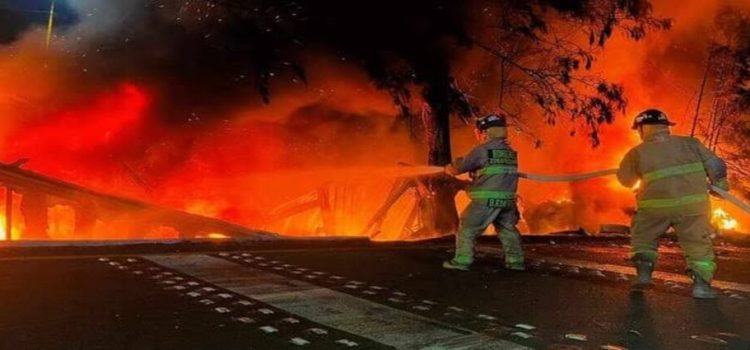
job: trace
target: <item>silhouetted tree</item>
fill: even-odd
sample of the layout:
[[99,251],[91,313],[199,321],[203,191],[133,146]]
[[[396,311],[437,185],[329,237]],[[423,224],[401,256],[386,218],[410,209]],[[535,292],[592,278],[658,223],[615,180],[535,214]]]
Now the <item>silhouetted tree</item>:
[[[284,71],[289,71],[298,79],[305,80],[304,67],[299,58],[301,53],[326,52],[361,67],[369,75],[376,87],[388,91],[401,112],[402,121],[413,117],[410,91],[417,90],[430,109],[423,121],[429,147],[428,164],[443,165],[451,162],[450,131],[450,116],[455,115],[466,120],[476,111],[476,107],[456,82],[452,70],[456,55],[474,48],[483,50],[497,58],[503,77],[499,92],[508,103],[525,112],[530,107],[538,108],[551,124],[559,114],[581,119],[590,127],[590,138],[598,144],[598,125],[612,121],[616,112],[624,109],[625,101],[621,86],[585,74],[592,66],[595,54],[618,29],[636,40],[643,38],[649,28],[667,29],[669,20],[653,18],[649,0],[592,0],[570,1],[538,0],[523,1],[505,0],[468,1],[456,0],[364,1],[332,0],[260,1],[225,0],[216,2],[220,8],[199,9],[194,1],[189,2],[200,15],[212,9],[223,19],[220,29],[212,26],[214,41],[232,42],[253,52],[255,85],[266,100],[270,99],[269,81]],[[439,179],[432,183],[439,230],[449,232],[457,226],[457,217],[453,199],[456,189]]]
[[547,122],[554,124],[558,116],[564,115],[574,119],[580,118],[590,128],[589,136],[595,146],[599,144],[598,125],[612,121],[616,113],[623,110],[626,103],[621,86],[607,81],[589,72],[594,64],[595,56],[618,28],[633,41],[642,39],[649,28],[666,29],[670,28],[670,21],[651,17],[651,5],[644,1],[622,2],[621,1],[542,1],[538,2],[494,1],[494,7],[482,8],[483,25],[491,29],[480,31],[474,41],[476,45],[499,60],[499,107],[514,115],[544,115]]
[[711,147],[727,158],[737,188],[744,192],[745,196],[750,196],[750,184],[746,180],[750,175],[750,124],[750,54],[750,13],[733,7],[725,7],[716,17],[708,54],[710,60],[706,73],[710,81],[709,96],[712,100],[710,114],[700,120],[704,141]]

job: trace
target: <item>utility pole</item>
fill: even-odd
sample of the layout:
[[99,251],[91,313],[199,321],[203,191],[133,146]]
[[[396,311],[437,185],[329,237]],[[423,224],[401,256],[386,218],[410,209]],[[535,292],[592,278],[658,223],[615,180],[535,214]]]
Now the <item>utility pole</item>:
[[700,87],[697,103],[695,114],[693,120],[690,137],[694,137],[699,119],[700,111],[701,106],[706,84],[710,71],[714,53],[713,44],[709,49],[709,54],[706,63],[706,65]]
[[50,5],[48,21],[47,25],[46,40],[46,48],[49,49],[53,32],[54,24],[55,8],[55,4],[56,0],[51,0]]
[[690,136],[693,137],[695,136],[696,129],[699,119],[699,115],[706,84],[709,71],[710,63],[710,57],[708,62],[707,62],[706,66],[700,87],[696,108],[693,120],[692,125]]

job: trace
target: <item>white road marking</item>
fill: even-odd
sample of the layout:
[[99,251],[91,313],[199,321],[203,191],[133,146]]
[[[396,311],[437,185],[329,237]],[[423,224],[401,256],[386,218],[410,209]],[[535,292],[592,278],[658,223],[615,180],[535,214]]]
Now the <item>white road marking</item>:
[[311,343],[307,340],[302,338],[296,337],[297,338],[292,338],[290,341],[292,344],[302,346],[309,344]]
[[328,334],[328,331],[324,329],[318,328],[310,328],[309,331],[317,335],[324,335]]
[[278,332],[278,329],[275,328],[270,326],[263,326],[258,328],[265,333],[274,333]]
[[439,349],[530,349],[519,344],[477,333],[470,330],[446,324],[411,313],[298,280],[236,264],[225,260],[204,255],[176,255],[150,256],[146,258],[158,264],[205,281],[238,294],[259,300],[297,316],[337,329],[364,337],[374,341],[401,349],[422,349],[426,348]]
[[260,308],[262,309],[258,309],[258,312],[263,313],[261,314],[268,315],[276,313],[272,310],[265,308]]
[[531,325],[519,323],[520,324],[516,324],[515,327],[526,330],[535,330],[536,328],[536,327]]
[[252,318],[246,317],[238,317],[234,319],[236,320],[236,321],[248,324],[251,323],[255,322],[254,321]]
[[576,334],[570,333],[572,334],[566,334],[565,337],[567,339],[575,340],[579,341],[584,342],[588,341],[588,337],[586,335],[580,334]]
[[511,335],[519,337],[524,339],[528,339],[533,338],[533,335],[529,334],[525,332],[518,331],[516,332],[511,333]]
[[340,339],[335,342],[344,345],[348,347],[355,347],[359,345],[355,342],[351,341],[347,339]]

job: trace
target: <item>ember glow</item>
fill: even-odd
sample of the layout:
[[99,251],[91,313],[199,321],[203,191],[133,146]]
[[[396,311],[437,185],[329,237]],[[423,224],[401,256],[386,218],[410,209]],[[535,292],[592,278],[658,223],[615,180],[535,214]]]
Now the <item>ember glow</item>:
[[[402,178],[436,173],[441,169],[403,166],[426,164],[426,144],[410,132],[421,127],[397,122],[398,111],[391,96],[373,86],[371,79],[344,58],[328,53],[310,53],[307,83],[270,83],[276,92],[269,104],[238,85],[249,77],[241,72],[228,76],[210,73],[212,67],[183,67],[203,81],[180,80],[183,76],[164,74],[176,64],[159,60],[170,55],[168,43],[150,43],[132,47],[124,30],[104,16],[106,11],[123,12],[122,8],[83,9],[84,2],[70,2],[83,21],[67,30],[57,29],[47,50],[45,26],[31,27],[10,44],[0,46],[0,159],[8,163],[24,158],[31,159],[23,168],[101,191],[283,234],[309,236],[337,236],[366,235],[378,240],[420,239],[430,235],[420,232],[419,198],[430,195],[417,185],[407,188],[377,225],[367,226]],[[689,134],[697,88],[705,63],[702,29],[710,25],[720,8],[719,2],[660,0],[654,2],[656,14],[674,17],[675,27],[669,32],[649,34],[641,43],[615,36],[597,58],[595,71],[613,81],[624,83],[629,103],[627,113],[599,130],[602,144],[592,149],[585,126],[560,120],[553,128],[540,116],[531,115],[510,137],[519,154],[522,171],[543,174],[577,173],[616,167],[626,151],[640,140],[629,127],[632,112],[658,105],[679,122],[675,133]],[[522,181],[520,189],[523,231],[537,233],[583,229],[596,233],[602,224],[628,224],[634,208],[634,190],[622,188],[612,177],[571,184],[544,184]],[[488,67],[474,51],[454,59],[459,83],[478,87],[471,92],[481,97],[492,95],[497,85],[490,78],[474,79]],[[67,202],[49,205],[49,239],[77,239],[80,216]],[[110,47],[91,44],[106,34],[126,51],[140,50],[135,62],[102,62],[88,58]],[[471,128],[456,120],[452,132],[454,156],[465,154],[474,143]],[[746,215],[717,209],[713,216],[723,229],[740,230],[750,222]],[[132,238],[119,233],[117,219],[95,221],[95,239]],[[140,237],[173,238],[180,234],[172,227],[152,227]],[[24,220],[14,220],[12,237],[23,237]],[[202,233],[209,239],[224,239],[224,232]],[[460,209],[468,202],[462,193],[455,199]],[[497,106],[494,96],[478,104]],[[222,15],[211,10],[212,22]],[[731,4],[748,7],[745,1]],[[9,236],[0,230],[0,240]],[[175,44],[177,49],[192,49]]]
[[210,233],[205,236],[206,238],[214,240],[222,240],[231,238],[231,237],[221,233],[217,233],[213,232],[215,233]]
[[717,208],[713,210],[713,215],[712,220],[713,224],[717,226],[720,230],[740,230],[739,224],[737,220],[731,217],[726,211],[721,208]]

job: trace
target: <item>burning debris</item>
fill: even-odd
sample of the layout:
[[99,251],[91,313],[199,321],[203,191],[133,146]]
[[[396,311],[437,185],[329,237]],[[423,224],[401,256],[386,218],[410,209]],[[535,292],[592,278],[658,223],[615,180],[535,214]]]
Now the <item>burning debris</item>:
[[719,230],[734,231],[739,230],[740,228],[737,220],[730,216],[724,209],[720,208],[713,209],[712,222]]
[[575,219],[575,206],[572,201],[565,199],[542,202],[535,206],[524,211],[524,219],[529,225],[529,231],[537,233],[563,231],[572,231],[580,228],[579,224]]

